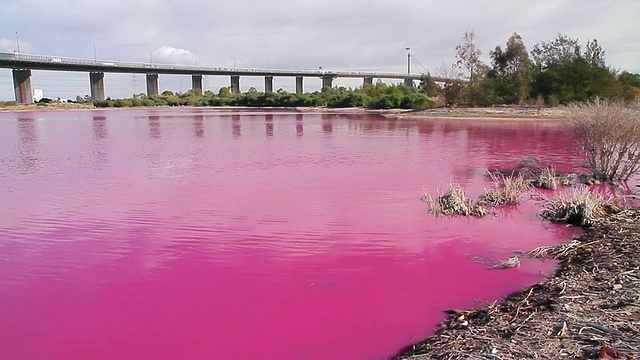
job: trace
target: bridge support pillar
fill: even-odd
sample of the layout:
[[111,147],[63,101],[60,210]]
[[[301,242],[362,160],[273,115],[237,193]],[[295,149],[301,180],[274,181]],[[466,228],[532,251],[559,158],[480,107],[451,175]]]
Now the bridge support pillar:
[[408,87],[412,87],[414,86],[413,81],[412,79],[404,79],[404,85]]
[[364,79],[363,84],[366,85],[373,85],[373,77],[364,77]]
[[202,95],[203,93],[202,80],[202,75],[200,74],[193,74],[192,77],[192,89],[196,95]]
[[334,75],[326,75],[322,76],[322,87],[323,89],[326,87],[332,88],[333,87],[332,84],[334,77]]
[[158,74],[156,73],[147,73],[146,76],[146,80],[147,96],[159,95]]
[[295,89],[296,94],[302,94],[304,93],[303,82],[303,76],[296,76],[296,80]]
[[273,91],[273,76],[265,76],[264,80],[265,82],[265,93],[272,93]]
[[230,89],[231,93],[239,93],[240,91],[240,76],[238,75],[231,75],[230,85]]
[[26,104],[30,104],[34,102],[32,89],[31,82],[31,70],[27,69],[13,69],[13,81],[14,85],[15,95],[16,102]]
[[91,98],[94,100],[105,100],[104,76],[104,72],[90,72],[90,80]]

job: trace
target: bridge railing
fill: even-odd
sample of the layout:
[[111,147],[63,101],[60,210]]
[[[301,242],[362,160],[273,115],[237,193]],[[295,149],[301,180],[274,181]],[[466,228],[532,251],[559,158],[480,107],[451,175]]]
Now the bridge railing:
[[53,64],[77,66],[84,66],[98,70],[103,69],[116,69],[121,68],[134,69],[138,69],[149,72],[158,71],[158,72],[175,70],[188,71],[195,73],[203,71],[213,71],[224,72],[228,74],[236,73],[245,75],[251,73],[267,74],[296,76],[313,74],[313,76],[360,77],[385,77],[404,78],[408,77],[416,79],[419,75],[414,74],[350,71],[329,71],[325,69],[298,70],[233,68],[192,65],[183,65],[159,63],[125,62],[108,60],[34,55],[21,53],[0,52],[0,60],[14,61],[23,63],[44,64]]

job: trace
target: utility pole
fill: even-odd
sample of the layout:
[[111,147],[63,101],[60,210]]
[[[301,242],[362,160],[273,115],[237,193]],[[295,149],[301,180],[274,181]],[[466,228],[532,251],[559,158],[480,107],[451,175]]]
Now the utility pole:
[[411,74],[411,66],[410,68],[411,62],[411,55],[410,50],[412,50],[408,47],[406,48],[407,54],[407,74]]

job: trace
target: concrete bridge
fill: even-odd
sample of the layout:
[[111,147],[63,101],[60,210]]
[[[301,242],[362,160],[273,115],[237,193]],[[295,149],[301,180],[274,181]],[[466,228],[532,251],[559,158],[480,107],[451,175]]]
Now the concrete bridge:
[[[295,77],[295,85],[296,93],[303,93],[303,81],[305,77],[318,77],[322,79],[322,87],[332,87],[332,83],[335,78],[362,78],[365,84],[372,84],[374,78],[381,79],[402,79],[406,85],[412,86],[414,80],[420,80],[423,75],[417,74],[385,73],[381,72],[328,71],[320,69],[316,70],[279,70],[227,68],[219,67],[126,62],[91,59],[72,58],[14,53],[0,52],[0,68],[12,68],[15,94],[16,101],[20,103],[32,103],[31,70],[75,71],[80,72],[88,72],[92,99],[97,100],[105,100],[104,73],[137,73],[146,74],[146,82],[147,96],[159,94],[158,74],[175,74],[192,75],[192,89],[198,93],[202,94],[202,75],[221,75],[230,77],[230,91],[236,93],[240,92],[240,76],[257,76],[264,77],[264,92],[273,92],[273,80],[274,76],[283,77]],[[446,79],[435,78],[436,81],[445,81]]]

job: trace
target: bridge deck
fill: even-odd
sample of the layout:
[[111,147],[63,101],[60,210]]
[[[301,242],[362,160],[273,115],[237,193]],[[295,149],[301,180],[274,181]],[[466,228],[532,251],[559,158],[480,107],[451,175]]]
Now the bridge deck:
[[[370,78],[393,79],[402,79],[421,80],[422,74],[412,74],[369,72],[310,70],[283,70],[261,69],[243,69],[190,65],[157,64],[74,58],[24,54],[0,52],[0,68],[66,71],[99,72],[126,73],[188,74],[217,75],[263,76],[316,77]],[[447,79],[433,78],[437,81],[443,81]]]

